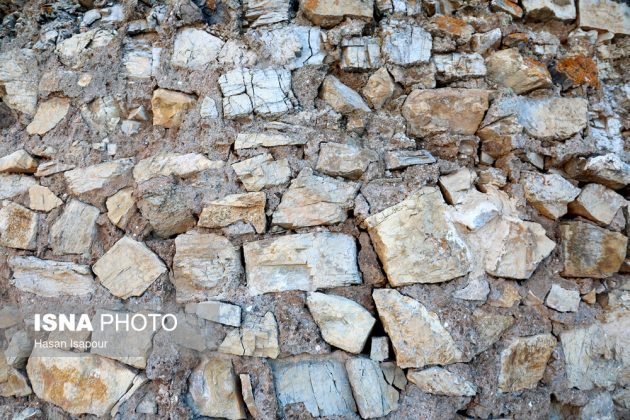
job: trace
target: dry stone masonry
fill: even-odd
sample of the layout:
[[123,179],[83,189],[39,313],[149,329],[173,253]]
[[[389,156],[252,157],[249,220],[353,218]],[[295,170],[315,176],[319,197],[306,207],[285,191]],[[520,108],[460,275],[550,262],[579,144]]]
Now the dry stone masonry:
[[[623,0],[6,0],[0,2],[0,419],[313,419],[630,419],[630,208],[630,4]],[[62,311],[64,307],[81,308],[93,322],[100,317],[172,313],[178,328],[120,334],[114,326],[95,332],[58,330],[31,335],[37,314]],[[64,348],[40,347],[37,337],[64,343]],[[85,340],[111,343],[107,348],[82,348]]]

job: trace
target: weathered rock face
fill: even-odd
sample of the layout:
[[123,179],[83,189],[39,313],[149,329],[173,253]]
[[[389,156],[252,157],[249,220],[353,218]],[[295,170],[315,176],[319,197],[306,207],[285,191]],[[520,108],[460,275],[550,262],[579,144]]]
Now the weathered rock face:
[[231,419],[246,419],[246,413],[238,386],[238,381],[230,359],[216,355],[212,355],[203,359],[199,365],[192,373],[189,380],[191,397],[196,408],[201,415]]
[[428,62],[431,56],[432,40],[431,35],[420,26],[415,26],[405,25],[397,21],[391,21],[384,24],[381,29],[383,41],[382,48],[383,54],[387,61],[393,64],[407,66]]
[[63,204],[63,201],[60,199],[46,187],[35,185],[29,188],[29,208],[39,211],[48,212],[59,206]]
[[567,213],[567,204],[575,199],[580,194],[580,189],[575,187],[561,176],[557,174],[542,174],[530,172],[523,173],[521,182],[524,188],[526,198],[531,205],[544,215],[552,219],[557,219]]
[[78,168],[64,172],[64,176],[71,192],[76,195],[96,193],[106,195],[110,195],[117,191],[121,185],[126,184],[131,174],[135,160],[133,159],[120,159],[113,161],[104,163],[83,168]]
[[101,283],[105,287],[114,295],[123,299],[133,296],[139,296],[161,275],[167,271],[166,266],[147,246],[126,236],[113,245],[94,265],[92,269]]
[[[459,235],[450,219],[449,210],[442,200],[440,192],[435,188],[427,187],[398,204],[366,219],[365,222],[390,284],[396,287],[416,283],[434,283],[446,281],[466,274],[470,270],[471,254],[468,246]],[[413,253],[406,252],[413,248]]]
[[254,295],[292,290],[312,291],[362,283],[356,262],[357,249],[353,238],[343,234],[327,233],[310,233],[284,236],[272,239],[246,243],[243,247],[249,292]]
[[9,258],[9,266],[13,272],[12,282],[18,289],[45,297],[59,297],[65,295],[82,296],[95,292],[95,285],[93,277],[88,266],[66,262],[45,260],[34,257],[22,257],[17,256]]
[[306,143],[306,138],[295,135],[295,136],[272,132],[253,132],[251,133],[240,133],[238,134],[234,144],[235,149],[239,150],[244,149],[249,149],[259,147],[271,147],[289,145],[301,145]]
[[342,21],[345,16],[371,19],[373,14],[373,0],[349,0],[340,3],[334,0],[300,0],[300,6],[302,11],[307,18],[316,25],[326,28],[334,26]]
[[574,162],[570,162],[568,166],[569,173],[578,180],[588,182],[596,182],[616,190],[622,188],[630,183],[630,164],[623,161],[616,155],[611,153],[606,155],[591,157],[587,159],[578,159]]
[[569,209],[572,214],[580,215],[593,221],[601,223],[605,225],[609,225],[617,213],[623,206],[627,205],[627,201],[622,196],[611,190],[599,184],[588,184],[582,190],[577,199],[569,204]]
[[526,93],[533,90],[550,87],[552,85],[551,76],[548,70],[543,64],[532,59],[522,57],[516,47],[498,51],[489,56],[486,60],[486,64],[488,71],[488,78],[499,85],[505,87],[511,88],[515,93],[520,94]]
[[466,79],[485,76],[487,72],[483,57],[476,53],[471,54],[453,53],[451,54],[435,55],[434,60],[436,68],[438,80],[442,82],[448,82]]
[[250,27],[254,27],[271,24],[288,20],[289,18],[289,11],[290,5],[288,0],[245,0],[243,5],[244,9],[244,16]]
[[28,376],[36,395],[42,399],[58,406],[72,414],[92,414],[96,416],[104,416],[109,413],[115,404],[123,395],[131,385],[136,375],[133,371],[108,358],[91,354],[83,354],[79,355],[59,350],[36,350],[29,359],[27,367]]
[[306,409],[314,417],[329,416],[353,416],[357,410],[346,371],[342,362],[332,359],[324,359],[322,360],[312,360],[297,361],[285,360],[272,362],[273,377],[276,395],[280,406],[284,407],[290,404],[303,403]]
[[320,172],[333,176],[340,176],[351,179],[358,179],[366,170],[370,162],[377,160],[377,156],[374,152],[370,150],[343,144],[333,143],[322,143],[320,147],[320,153],[316,168]]
[[322,100],[326,101],[334,110],[343,114],[351,113],[357,111],[368,112],[372,111],[359,94],[341,82],[335,76],[328,76],[323,82],[320,95],[321,95]]
[[563,275],[570,277],[587,277],[604,278],[609,277],[618,271],[625,257],[628,238],[620,233],[614,232],[586,223],[585,222],[566,222],[560,225],[560,231],[562,239],[562,256],[564,260],[564,268]]
[[576,8],[574,2],[566,2],[559,0],[523,0],[523,4],[527,17],[539,20],[557,19],[560,20],[572,20],[576,18]]
[[418,370],[409,371],[406,378],[425,392],[438,395],[457,396],[473,396],[477,393],[475,385],[456,374],[452,373],[445,369],[437,367],[427,369],[418,371]]
[[38,218],[37,214],[18,204],[11,202],[6,202],[0,211],[0,245],[11,248],[30,250],[36,249]]
[[444,365],[463,361],[464,354],[457,347],[450,334],[444,327],[437,314],[430,312],[419,302],[391,289],[376,289],[372,294],[382,323],[391,340],[396,356],[396,364],[402,368],[414,367],[418,368],[432,364],[439,364]]
[[266,197],[264,192],[256,192],[255,193],[235,194],[211,202],[204,208],[199,217],[198,226],[202,227],[211,228],[226,227],[238,222],[246,223],[253,227],[257,233],[263,233],[266,228],[266,220],[265,213]]
[[383,64],[381,58],[380,46],[377,39],[370,37],[357,37],[350,39],[344,39],[342,42],[342,50],[341,67],[347,71],[361,71],[379,68]]
[[548,360],[556,344],[555,338],[549,334],[541,334],[528,337],[520,337],[512,341],[501,353],[500,357],[499,390],[502,392],[508,392],[535,388],[538,382],[542,377]]
[[232,164],[232,168],[236,173],[247,191],[257,191],[277,185],[282,184],[289,181],[291,173],[287,159],[275,160],[268,152],[263,154]]
[[181,178],[186,178],[205,170],[213,169],[217,170],[223,168],[223,161],[213,161],[200,154],[189,153],[191,154],[164,154],[156,155],[150,158],[139,161],[133,169],[133,175],[135,180],[139,183],[157,177],[174,175]]
[[362,91],[363,95],[372,106],[375,109],[380,109],[394,94],[396,86],[391,76],[385,67],[382,67],[373,74],[369,79]]
[[53,98],[45,102],[40,103],[33,120],[27,127],[27,132],[32,135],[35,134],[43,135],[54,128],[66,115],[69,109],[69,100],[65,98]]
[[0,199],[9,199],[28,191],[30,187],[36,184],[37,182],[33,177],[15,174],[0,174]]
[[243,356],[265,357],[273,359],[277,358],[280,351],[278,339],[278,326],[273,313],[267,312],[263,317],[247,314],[240,330],[232,330],[225,338],[219,347],[220,352]]
[[101,212],[97,208],[86,204],[77,200],[72,200],[64,206],[64,210],[60,217],[52,224],[49,235],[49,240],[53,251],[56,255],[69,254],[82,254],[89,253],[96,233],[96,220]]
[[476,132],[488,107],[488,91],[473,89],[464,89],[442,88],[433,90],[415,90],[409,95],[402,108],[402,113],[408,123],[408,132],[415,136],[428,136],[441,133],[471,135]]
[[106,206],[108,211],[107,215],[111,222],[122,229],[124,229],[133,213],[136,208],[135,201],[133,194],[133,188],[124,188],[106,200]]
[[0,55],[0,83],[3,87],[2,94],[3,102],[7,104],[11,109],[31,115],[35,114],[37,104],[38,92],[38,84],[39,74],[36,55],[33,50],[24,48],[11,50]]
[[347,211],[354,206],[354,200],[359,188],[359,183],[339,181],[333,178],[314,175],[310,168],[301,171],[297,178],[292,181],[290,186],[283,196],[282,200],[273,215],[272,223],[288,229],[321,225],[328,225],[343,222],[347,217]]
[[29,153],[22,149],[0,158],[0,173],[33,173],[37,171],[38,162]]
[[545,301],[546,305],[560,312],[577,312],[579,308],[580,296],[579,291],[569,290],[565,289],[558,285],[554,284],[551,289]]
[[603,30],[619,34],[630,35],[630,7],[626,4],[612,0],[595,1],[593,0],[578,0],[579,16],[579,26],[583,28]]
[[194,106],[195,102],[195,98],[191,95],[185,94],[181,92],[164,89],[155,89],[151,102],[153,113],[153,124],[163,126],[167,128],[174,128],[180,126],[188,109]]
[[371,418],[382,417],[397,409],[399,396],[398,391],[385,380],[383,373],[378,363],[368,359],[362,358],[352,358],[347,360],[346,367],[349,381],[352,387],[359,413],[362,418]]
[[195,313],[201,318],[226,325],[237,327],[241,326],[241,309],[239,306],[221,302],[213,301],[209,301],[207,302],[202,302],[196,305],[196,309]]
[[193,231],[179,236],[175,240],[176,253],[173,262],[173,283],[177,291],[177,300],[183,302],[194,300],[220,297],[222,291],[233,282],[237,282],[242,271],[240,256],[237,249],[224,237],[213,234],[204,234]]
[[171,65],[191,70],[202,70],[215,61],[220,51],[224,44],[222,40],[202,30],[194,28],[186,28],[179,31],[175,39],[171,61]]
[[319,293],[309,293],[307,300],[308,308],[322,333],[322,337],[330,344],[351,353],[361,353],[374,324],[375,320],[364,307],[349,299],[338,296]]

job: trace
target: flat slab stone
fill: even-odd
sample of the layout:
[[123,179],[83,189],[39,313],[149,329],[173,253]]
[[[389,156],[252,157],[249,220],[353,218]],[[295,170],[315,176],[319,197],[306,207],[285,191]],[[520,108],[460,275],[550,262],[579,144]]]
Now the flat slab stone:
[[70,103],[67,98],[57,98],[55,97],[39,104],[37,111],[33,119],[26,129],[30,135],[43,135],[54,128],[66,115],[69,109]]
[[240,306],[217,301],[209,301],[196,304],[196,313],[198,317],[214,322],[226,325],[237,327],[241,326],[241,310]]
[[300,6],[302,11],[307,18],[316,25],[326,28],[333,27],[342,21],[345,16],[371,19],[373,15],[373,0],[347,0],[343,2],[339,2],[334,0],[311,0],[309,1],[300,1]]
[[221,170],[225,164],[221,161],[213,161],[201,154],[195,153],[182,154],[176,153],[162,153],[139,161],[133,169],[133,174],[134,178],[138,183],[160,176],[169,176],[174,175],[181,178],[187,178],[199,172],[210,169]]
[[364,358],[351,358],[346,361],[346,367],[348,378],[354,393],[357,406],[360,414],[362,418],[377,418],[382,417],[398,409],[398,404],[399,392],[385,380],[383,372],[377,362]]
[[457,396],[472,396],[476,395],[476,386],[462,377],[443,368],[437,367],[433,367],[425,370],[410,370],[407,375],[407,379],[425,392],[436,395]]
[[179,30],[175,38],[171,60],[172,66],[193,70],[204,70],[211,64],[215,62],[224,43],[222,40],[201,29],[193,28],[186,28]]
[[463,361],[464,355],[457,347],[450,333],[445,329],[436,313],[428,311],[421,303],[392,289],[375,289],[372,294],[381,320],[385,329],[391,340],[396,356],[396,364],[402,368],[420,368],[426,365],[436,364],[445,365]]
[[254,133],[239,133],[235,141],[234,146],[236,150],[256,148],[257,147],[272,147],[294,145],[302,145],[306,143],[307,138],[295,135],[288,135],[280,133],[268,132],[256,132]]
[[145,244],[125,236],[118,241],[93,265],[92,270],[98,276],[100,283],[116,296],[125,299],[134,296],[140,296],[161,275],[167,271],[167,267]]
[[501,352],[500,359],[500,371],[498,380],[499,382],[498,387],[501,392],[508,392],[535,388],[541,378],[542,379],[548,360],[553,350],[556,346],[556,339],[550,334],[540,334],[528,337],[519,337],[515,339]]
[[240,329],[236,329],[229,332],[219,347],[219,352],[243,356],[264,357],[273,359],[277,358],[280,352],[280,348],[278,338],[278,327],[277,322],[272,312],[267,312],[263,317],[252,314],[247,314]]
[[127,158],[71,170],[64,172],[64,176],[71,192],[76,195],[87,193],[96,193],[101,192],[106,195],[111,195],[119,189],[119,185],[125,183],[126,178],[130,178],[131,172],[134,166],[135,159],[131,158]]
[[579,16],[579,25],[581,28],[594,29],[611,32],[618,34],[630,35],[630,6],[620,1],[608,0],[578,0]]
[[448,206],[444,202],[438,189],[433,187],[425,187],[405,200],[366,219],[365,223],[377,253],[391,285],[395,287],[417,283],[434,283],[446,281],[466,274],[470,270],[472,254],[468,246],[460,236],[450,218]]
[[243,249],[244,253],[248,287],[250,294],[255,295],[292,290],[313,291],[321,289],[345,286],[362,283],[358,269],[356,244],[353,238],[345,234],[324,232],[313,233],[289,235],[244,244]]
[[290,180],[291,172],[287,159],[274,160],[271,154],[264,153],[248,159],[232,164],[232,168],[236,173],[247,191],[254,192],[267,188],[282,184]]
[[321,143],[319,156],[316,169],[318,171],[331,176],[339,176],[350,179],[359,179],[367,169],[370,163],[378,160],[378,154],[371,150],[361,148],[354,146],[336,143]]
[[3,206],[0,210],[0,245],[11,248],[30,250],[35,250],[37,247],[38,214],[14,202],[4,202]]
[[46,297],[77,296],[85,296],[95,292],[95,283],[89,266],[68,262],[45,260],[30,256],[13,256],[8,261],[9,266],[13,272],[12,282],[18,289]]
[[0,158],[0,173],[33,173],[37,171],[38,163],[26,150],[20,149],[10,154]]
[[77,200],[71,200],[65,206],[64,210],[60,217],[53,223],[50,229],[49,236],[50,245],[54,254],[58,255],[69,254],[86,254],[90,252],[92,243],[96,234],[96,221],[100,213],[99,209],[93,206],[89,205]]
[[264,233],[266,228],[266,217],[265,213],[266,199],[266,194],[262,191],[242,194],[232,194],[218,200],[214,200],[204,207],[199,217],[198,226],[209,228],[215,228],[226,227],[238,222],[246,223],[252,226],[257,233]]
[[15,174],[0,174],[0,200],[5,199],[9,199],[28,191],[30,187],[37,185],[37,180],[31,176]]

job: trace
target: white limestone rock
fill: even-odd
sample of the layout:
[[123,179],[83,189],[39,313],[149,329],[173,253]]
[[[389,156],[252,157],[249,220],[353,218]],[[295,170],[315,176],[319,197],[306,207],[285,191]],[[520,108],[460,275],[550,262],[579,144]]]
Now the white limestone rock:
[[392,289],[374,289],[373,296],[379,316],[387,333],[391,339],[396,356],[396,364],[402,368],[420,368],[426,365],[437,364],[444,365],[463,361],[464,357],[462,351],[458,349],[449,332],[445,329],[436,313],[428,311],[421,303]]
[[551,19],[555,19],[564,21],[568,21],[576,19],[576,7],[574,1],[550,0],[523,0],[522,3],[524,9],[527,17],[529,18],[543,21]]
[[319,156],[316,167],[316,170],[331,176],[339,176],[351,179],[359,179],[367,169],[370,163],[378,160],[378,154],[371,150],[365,149],[350,145],[329,142],[327,143],[321,143]]
[[243,248],[247,275],[248,288],[251,295],[255,295],[292,290],[315,291],[321,289],[345,286],[362,283],[357,264],[357,251],[354,239],[344,234],[325,232],[312,233],[288,235],[244,244]]
[[37,160],[33,158],[30,154],[23,149],[20,149],[10,154],[0,158],[0,173],[26,173],[31,174],[36,172],[38,164]]
[[245,223],[254,228],[257,233],[264,233],[266,228],[266,217],[265,213],[266,195],[262,191],[242,194],[232,194],[218,200],[214,200],[204,207],[199,217],[198,226],[202,227],[211,228],[227,227],[235,223],[241,222]]
[[256,27],[286,21],[289,19],[290,0],[244,0],[243,4],[244,16],[246,22],[249,27]]
[[252,132],[248,133],[238,133],[234,145],[235,150],[250,149],[261,147],[270,147],[294,145],[302,145],[306,143],[307,139],[304,137],[273,132]]
[[76,34],[69,38],[57,44],[55,51],[61,62],[67,66],[74,68],[80,68],[89,58],[95,49],[106,47],[116,37],[116,31],[111,29],[102,28],[98,28],[89,31]]
[[568,203],[572,202],[580,193],[580,189],[574,186],[560,175],[556,174],[544,174],[533,172],[523,172],[521,180],[527,201],[542,214],[547,217],[555,220],[566,214],[568,210]]
[[391,99],[395,92],[396,88],[396,84],[386,68],[382,67],[371,75],[368,80],[362,91],[362,94],[374,109],[380,109]]
[[382,66],[380,46],[378,39],[371,37],[354,37],[356,38],[343,39],[341,43],[341,49],[342,53],[341,57],[340,66],[344,71],[366,71],[378,68]]
[[[318,65],[323,63],[326,53],[322,45],[321,34],[321,29],[317,27],[303,26],[289,26],[283,28],[261,31],[260,37],[264,44],[264,53],[272,59],[274,65],[283,66],[290,70],[294,70],[309,65]],[[277,47],[282,44],[282,48]]]
[[165,264],[143,243],[125,236],[118,241],[93,265],[92,269],[101,283],[105,287],[114,295],[122,299],[126,299],[133,296],[141,296],[152,283],[161,275],[167,271]]
[[14,286],[21,290],[45,297],[84,296],[94,293],[95,289],[95,283],[92,275],[89,266],[66,262],[45,260],[30,256],[15,256],[8,259],[9,266],[13,272],[12,282]]
[[372,112],[369,107],[358,93],[347,86],[340,81],[334,75],[327,75],[320,89],[320,95],[321,99],[328,103],[335,111],[344,114],[361,111],[364,112]]
[[37,185],[36,179],[30,176],[15,174],[0,174],[0,200],[5,199],[9,199],[21,194],[26,193],[31,186]]
[[434,283],[443,282],[467,274],[471,267],[472,256],[469,247],[459,234],[452,221],[449,207],[445,204],[438,189],[433,187],[425,187],[401,202],[367,218],[365,223],[377,253],[391,285],[397,287],[417,283]]
[[412,370],[408,372],[407,379],[416,385],[424,392],[436,395],[457,396],[473,396],[477,394],[476,386],[461,376],[453,373],[443,368],[437,367],[433,367],[423,370]]
[[605,225],[609,225],[613,220],[618,211],[623,207],[629,205],[623,196],[604,186],[599,184],[591,183],[583,187],[581,193],[573,202],[569,204],[569,210],[571,214],[578,215]]
[[389,340],[387,336],[383,337],[372,337],[370,349],[370,359],[379,362],[383,362],[389,358]]
[[264,153],[248,159],[232,164],[232,168],[235,172],[247,191],[258,191],[288,182],[290,178],[291,172],[287,159],[274,160],[270,153]]
[[130,219],[135,212],[136,206],[135,198],[133,197],[134,189],[130,187],[131,188],[124,188],[106,200],[107,215],[111,222],[122,229],[126,227]]
[[395,151],[386,152],[385,157],[385,162],[387,170],[397,170],[411,166],[420,165],[431,164],[436,162],[436,158],[432,156],[431,153],[425,150],[393,150]]
[[67,98],[52,98],[48,100],[40,103],[33,119],[26,129],[30,135],[38,134],[39,135],[43,135],[54,128],[66,115],[71,104]]
[[35,115],[38,97],[39,69],[35,51],[25,48],[10,50],[0,54],[0,85],[4,86],[1,93],[3,101],[8,107],[17,111],[30,115]]
[[264,357],[273,359],[277,358],[280,352],[278,337],[278,325],[272,312],[268,312],[262,317],[252,314],[247,314],[240,329],[236,329],[227,334],[224,340],[219,347],[219,352],[243,356]]
[[308,294],[307,303],[310,312],[321,331],[323,339],[333,346],[349,352],[357,354],[361,352],[376,321],[364,307],[352,300],[339,296],[315,292]]
[[427,62],[431,59],[432,41],[432,36],[420,26],[410,25],[400,21],[385,22],[381,28],[382,41],[382,52],[385,59],[390,63],[403,66],[411,66]]
[[159,176],[169,176],[174,175],[181,178],[187,178],[205,170],[217,170],[222,169],[224,165],[223,161],[216,161],[210,160],[202,154],[194,153],[183,154],[175,153],[162,153],[139,161],[133,169],[133,175],[136,182],[140,183]]
[[86,167],[74,169],[63,173],[69,189],[73,194],[78,195],[88,193],[101,193],[108,195],[118,190],[119,185],[127,183],[130,177],[135,162],[135,158],[125,158]]
[[0,210],[0,245],[11,248],[29,250],[35,250],[37,247],[38,214],[14,202],[2,202],[3,207]]
[[577,312],[579,308],[579,304],[581,299],[579,291],[575,290],[568,290],[556,284],[553,284],[545,301],[546,305],[560,312]]
[[193,70],[204,70],[210,65],[216,62],[219,53],[224,44],[222,40],[201,29],[193,28],[185,28],[178,31],[174,42],[171,63],[174,67],[178,67]]
[[246,413],[239,388],[237,378],[230,358],[214,355],[204,356],[200,364],[194,369],[189,378],[189,392],[196,410],[204,416],[232,419],[246,419]]
[[446,82],[469,79],[470,78],[484,77],[487,71],[483,57],[477,53],[453,53],[449,54],[440,54],[433,57],[437,72],[438,80]]
[[579,25],[581,28],[594,29],[611,32],[617,34],[630,35],[630,6],[626,3],[613,0],[578,0],[579,16]]
[[73,199],[68,202],[65,206],[62,214],[52,225],[49,232],[49,243],[54,255],[73,254],[86,254],[90,252],[92,243],[96,234],[96,221],[100,213],[99,209],[95,207]]
[[363,358],[349,358],[345,364],[348,376],[355,398],[359,413],[363,419],[374,418],[380,418],[398,409],[398,403],[399,393],[395,388],[386,382],[382,371],[378,363],[369,359]]
[[241,260],[238,248],[234,247],[227,238],[214,234],[205,234],[192,231],[176,237],[175,242],[176,251],[173,262],[173,282],[177,293],[176,297],[178,302],[187,302],[197,300],[217,299],[222,297],[224,290],[238,282],[242,273]]
[[330,225],[346,221],[348,210],[354,207],[354,200],[360,185],[353,182],[347,182],[324,176],[315,176],[310,168],[304,168],[300,173],[291,183],[288,190],[283,194],[281,202],[273,213],[272,223],[288,229],[321,225]]

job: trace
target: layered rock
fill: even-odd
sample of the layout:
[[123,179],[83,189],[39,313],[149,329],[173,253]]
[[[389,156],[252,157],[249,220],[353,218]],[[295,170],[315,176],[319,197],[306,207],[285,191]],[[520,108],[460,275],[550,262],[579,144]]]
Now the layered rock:
[[278,338],[278,326],[275,318],[272,312],[268,312],[262,317],[251,314],[247,314],[240,329],[233,330],[226,335],[218,350],[223,353],[227,353],[242,356],[265,357],[273,359],[278,357],[280,350]]
[[580,194],[574,201],[569,204],[569,210],[571,214],[575,214],[605,225],[609,225],[613,220],[615,216],[622,207],[627,205],[627,201],[623,197],[612,190],[598,184],[591,183],[583,187]]
[[336,111],[345,114],[358,111],[367,112],[371,112],[371,110],[360,95],[337,79],[337,78],[329,74],[324,81],[320,90],[321,99],[325,101]]
[[416,385],[423,391],[431,394],[451,396],[474,396],[476,393],[476,386],[462,377],[443,368],[437,367],[433,367],[425,370],[411,370],[407,375],[407,379]]
[[500,369],[498,381],[498,387],[501,392],[508,392],[535,388],[538,382],[543,376],[547,362],[552,352],[556,345],[556,339],[550,334],[540,334],[535,336],[525,337],[520,337],[513,340],[500,354]]
[[254,157],[232,164],[232,168],[236,173],[247,191],[257,191],[284,183],[289,181],[291,172],[287,159],[274,160],[271,154],[264,153]]
[[38,163],[26,150],[20,149],[10,154],[0,158],[0,173],[33,173],[37,171]]
[[321,143],[319,158],[317,162],[316,170],[331,176],[340,176],[351,179],[357,179],[361,177],[371,162],[375,161],[379,158],[376,153],[368,149],[364,149],[354,146],[336,143]]
[[133,169],[133,175],[135,180],[139,183],[160,176],[169,176],[174,175],[181,178],[187,178],[194,175],[199,172],[212,169],[216,170],[222,169],[224,165],[222,161],[213,161],[200,154],[192,153],[187,154],[169,153],[162,153],[139,161]]
[[579,26],[583,28],[589,28],[608,31],[618,34],[630,35],[630,6],[621,2],[610,0],[595,1],[593,0],[578,0],[579,16]]
[[321,289],[344,286],[362,283],[356,262],[357,251],[355,242],[352,238],[344,234],[324,232],[313,233],[289,235],[276,238],[246,243],[243,247],[247,277],[247,283],[250,294],[254,295],[291,290],[313,291]]
[[437,364],[445,365],[462,361],[464,357],[462,352],[456,345],[451,335],[444,327],[436,313],[428,311],[421,303],[392,289],[376,289],[372,294],[382,323],[391,340],[396,356],[396,364],[403,369],[411,367],[420,368],[426,365]]
[[81,168],[74,169],[64,172],[65,179],[71,192],[76,195],[89,194],[100,194],[109,196],[128,183],[135,161],[132,157],[125,159],[121,159]]
[[90,252],[93,240],[96,234],[96,221],[100,213],[99,209],[77,200],[72,200],[64,206],[64,210],[60,217],[52,224],[49,234],[49,242],[54,254],[58,255],[69,254],[86,254]]
[[8,263],[13,273],[12,282],[14,286],[21,290],[45,297],[80,296],[89,295],[95,291],[95,283],[92,275],[89,266],[68,262],[45,260],[30,256],[14,256],[9,259]]
[[307,18],[316,25],[326,28],[333,27],[342,21],[345,16],[371,19],[373,15],[373,0],[349,0],[341,3],[334,0],[307,0],[305,1],[300,1],[300,6],[302,11]]
[[230,359],[216,355],[211,355],[204,358],[191,374],[189,380],[189,390],[194,406],[201,415],[213,417],[220,417],[230,419],[246,419],[246,414],[238,384],[238,380]]
[[431,57],[432,41],[432,36],[420,26],[410,25],[406,25],[399,21],[389,21],[381,27],[381,35],[383,40],[381,48],[384,58],[390,63],[403,66],[409,66],[428,62]]
[[347,370],[348,378],[352,388],[358,410],[362,418],[375,418],[385,416],[398,408],[398,403],[399,393],[395,388],[386,382],[382,371],[378,363],[368,359],[362,358],[352,358],[347,360],[345,365]]
[[214,200],[204,207],[199,217],[198,226],[209,228],[213,228],[226,227],[239,222],[245,223],[254,228],[257,233],[263,233],[266,228],[266,218],[265,214],[266,196],[264,192],[253,192],[255,193],[235,194],[230,195],[218,200]]
[[37,232],[38,226],[38,215],[26,208],[18,204],[11,202],[5,202],[0,212],[0,245],[11,248],[30,250],[36,249]]
[[526,200],[542,214],[552,219],[557,219],[566,214],[568,210],[567,205],[575,199],[580,193],[580,189],[574,186],[560,175],[556,174],[542,174],[531,172],[527,172],[522,175],[521,183],[524,187]]

